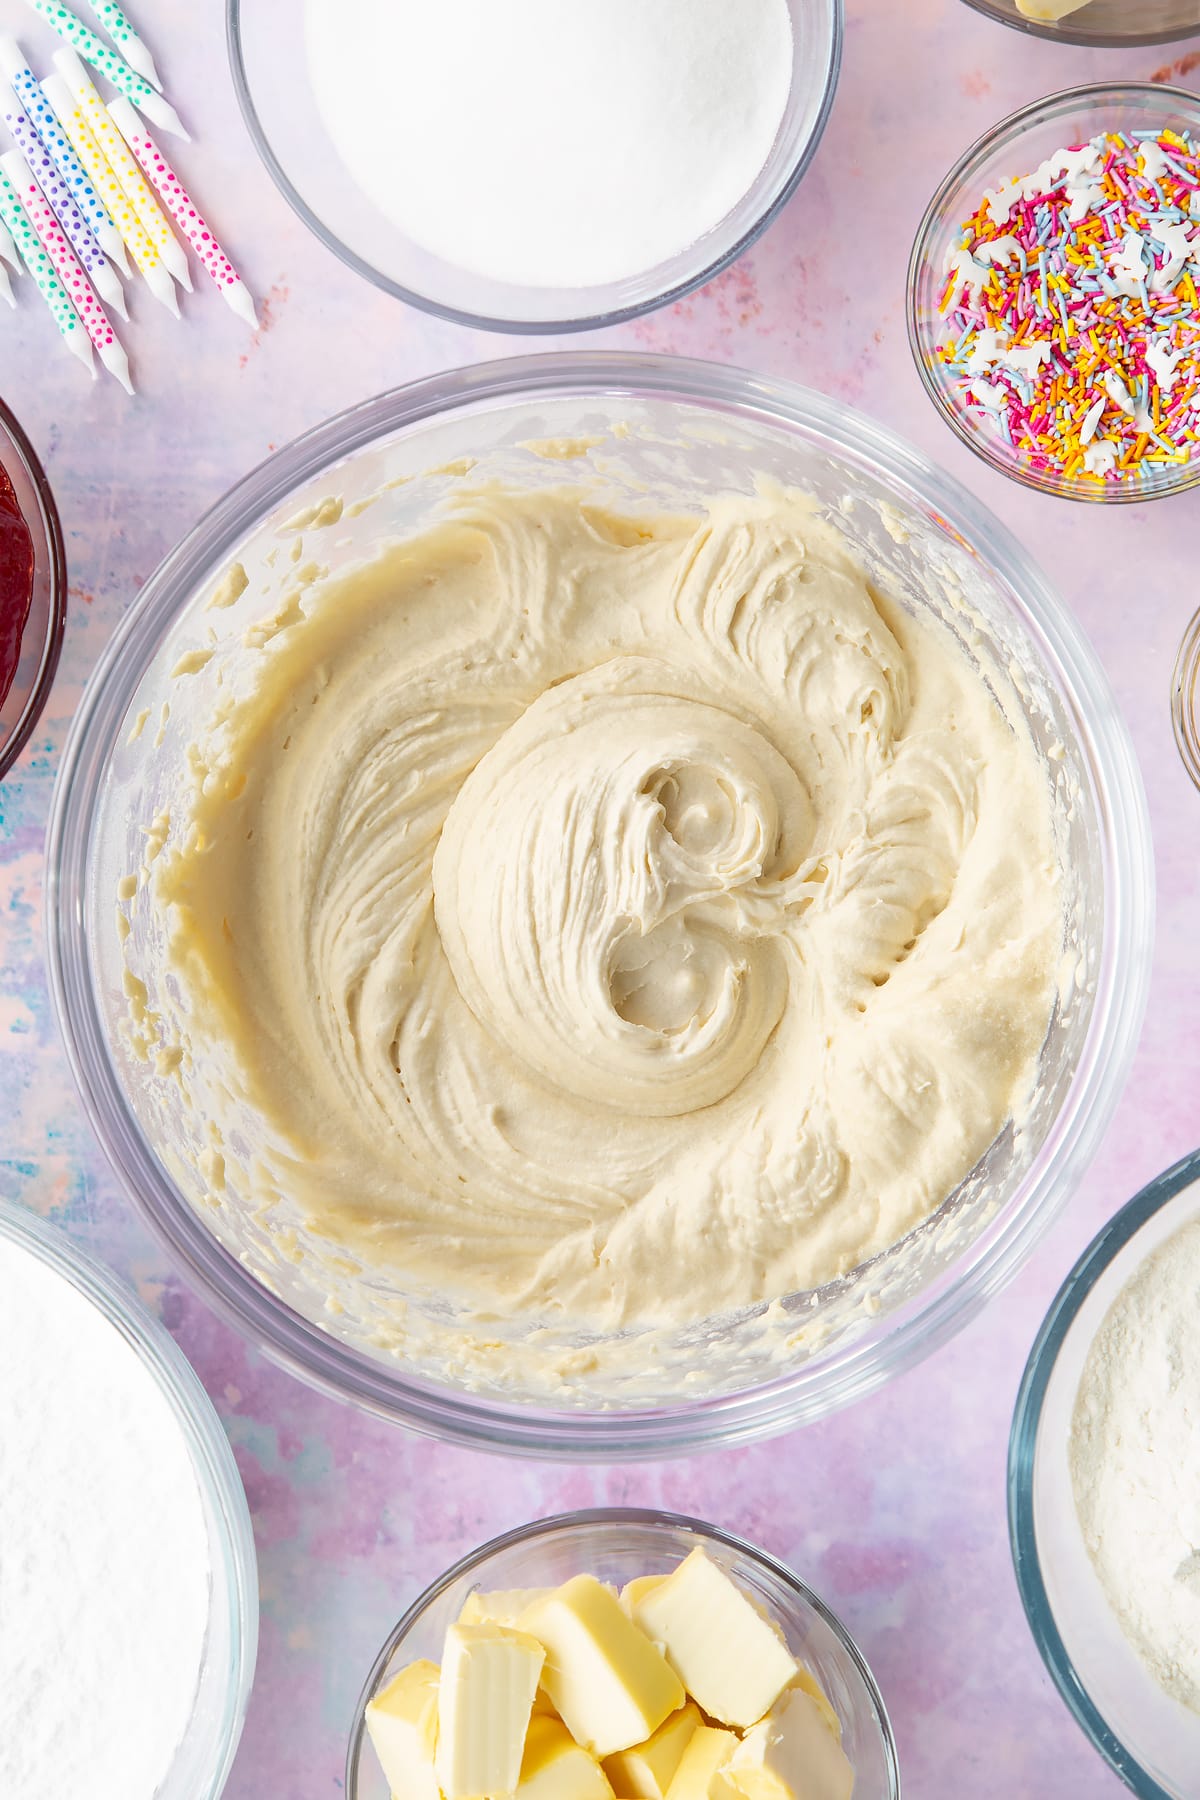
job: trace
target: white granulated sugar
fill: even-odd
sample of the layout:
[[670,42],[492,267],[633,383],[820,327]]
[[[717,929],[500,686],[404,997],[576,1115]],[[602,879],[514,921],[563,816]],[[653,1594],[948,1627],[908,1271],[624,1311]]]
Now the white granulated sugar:
[[126,1340],[75,1288],[26,1250],[0,1237],[0,1710],[0,1796],[14,1800],[153,1800],[188,1724],[199,1681],[209,1604],[208,1539],[200,1494],[188,1447],[172,1409]]
[[1183,1704],[1200,1712],[1200,1220],[1193,1221],[1147,1258],[1115,1299],[1089,1351],[1074,1410],[1069,1451],[1076,1508],[1089,1553],[1122,1630],[1157,1682]]
[[419,244],[462,269],[519,285],[571,289],[619,281],[652,268],[705,234],[747,193],[769,156],[792,86],[792,30],[787,0],[306,0],[308,56],[313,88],[325,125],[349,173],[375,206]]

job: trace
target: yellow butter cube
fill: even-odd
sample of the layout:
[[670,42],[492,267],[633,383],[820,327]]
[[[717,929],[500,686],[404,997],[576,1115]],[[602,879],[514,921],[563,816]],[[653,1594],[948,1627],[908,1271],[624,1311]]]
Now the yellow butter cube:
[[515,1800],[614,1800],[610,1784],[596,1759],[577,1743],[560,1719],[536,1715],[530,1722]]
[[429,1661],[419,1661],[402,1670],[366,1705],[365,1720],[371,1741],[391,1791],[404,1795],[406,1800],[440,1800],[434,1765],[437,1737],[439,1666]]
[[855,1773],[837,1738],[830,1731],[818,1705],[802,1688],[791,1688],[766,1717],[746,1735],[729,1762],[728,1777],[744,1800],[851,1800]]
[[735,1790],[729,1784],[726,1772],[739,1743],[736,1733],[717,1727],[700,1725],[692,1735],[667,1792],[667,1800],[738,1800]]
[[815,1677],[805,1665],[800,1664],[794,1685],[800,1688],[814,1701],[827,1727],[837,1741],[841,1742],[842,1732],[841,1722],[831,1703]]
[[799,1667],[775,1625],[763,1616],[723,1569],[697,1547],[666,1580],[641,1595],[634,1606],[634,1620],[661,1649],[689,1693],[712,1719],[742,1729],[756,1723],[797,1675]]
[[622,1609],[614,1593],[590,1575],[578,1575],[524,1612],[519,1626],[542,1644],[547,1655],[541,1683],[576,1741],[601,1759],[644,1740],[687,1699],[681,1683],[662,1655]]
[[510,1796],[517,1787],[532,1706],[544,1662],[543,1647],[532,1637],[496,1626],[453,1624],[446,1635],[438,1698],[438,1739],[434,1770],[445,1800],[473,1800],[477,1796]]
[[[519,1617],[530,1605],[554,1592],[553,1588],[541,1587],[490,1591],[473,1590],[468,1596],[460,1613],[458,1623],[466,1625],[494,1624],[509,1629],[515,1629]],[[534,1716],[545,1715],[557,1717],[554,1706],[544,1689],[540,1686],[534,1698],[532,1710]]]
[[1029,18],[1045,22],[1055,22],[1082,8],[1089,0],[1017,0],[1018,10]]
[[643,1743],[605,1759],[604,1771],[615,1791],[634,1800],[663,1800],[673,1777],[693,1735],[703,1721],[695,1702],[688,1701],[684,1707],[670,1717]]
[[[552,1588],[541,1587],[491,1591],[473,1590],[468,1596],[459,1615],[458,1623],[464,1625],[496,1625],[509,1629],[515,1629],[520,1616],[531,1604],[553,1592]],[[533,1714],[552,1714],[554,1709],[545,1691],[540,1688],[533,1701]]]
[[632,1578],[621,1591],[620,1598],[622,1606],[632,1617],[639,1600],[668,1578],[664,1575],[648,1575]]
[[476,1589],[470,1593],[461,1610],[458,1622],[465,1625],[493,1624],[511,1629],[516,1628],[519,1617],[532,1604],[552,1592],[550,1588],[526,1588],[485,1592]]

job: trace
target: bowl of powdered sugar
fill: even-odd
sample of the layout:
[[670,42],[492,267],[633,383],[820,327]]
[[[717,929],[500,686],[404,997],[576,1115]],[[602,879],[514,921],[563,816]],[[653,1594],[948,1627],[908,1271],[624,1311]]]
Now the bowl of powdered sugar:
[[169,1336],[114,1279],[24,1209],[0,1204],[0,1636],[0,1795],[28,1800],[87,1794],[89,1800],[217,1800],[238,1743],[255,1663],[258,1603],[249,1513],[230,1449],[202,1386]]
[[745,249],[782,208],[810,163],[832,105],[841,49],[842,0],[603,0],[304,0],[227,0],[233,73],[249,128],[269,171],[305,223],[351,267],[394,295],[449,319],[505,331],[541,332],[612,324],[676,299],[711,278]]
[[1009,1511],[1016,1573],[1026,1612],[1044,1659],[1066,1702],[1103,1757],[1143,1800],[1192,1800],[1200,1760],[1200,1152],[1195,1152],[1150,1184],[1112,1219],[1080,1259],[1054,1302],[1031,1355],[1017,1404],[1010,1452]]

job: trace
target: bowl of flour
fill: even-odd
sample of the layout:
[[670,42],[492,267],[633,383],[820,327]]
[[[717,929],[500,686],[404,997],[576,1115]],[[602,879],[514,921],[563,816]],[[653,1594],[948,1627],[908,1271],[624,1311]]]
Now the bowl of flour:
[[229,39],[235,82],[251,134],[268,169],[303,221],[351,267],[400,299],[457,322],[511,332],[544,332],[613,324],[677,299],[713,277],[757,237],[791,196],[813,157],[833,102],[841,50],[842,0],[641,0],[337,0],[228,0]]
[[254,1669],[257,1632],[257,1589],[253,1540],[247,1505],[228,1442],[201,1384],[166,1331],[111,1276],[24,1208],[0,1204],[0,1574],[0,1794],[31,1800],[86,1793],[93,1800],[215,1800],[225,1785],[239,1739]]
[[1014,1417],[1009,1470],[1010,1528],[1018,1585],[1038,1647],[1067,1705],[1102,1756],[1142,1800],[1192,1800],[1200,1761],[1200,1182],[1200,1153],[1196,1151],[1151,1183],[1111,1219],[1077,1263],[1050,1309],[1027,1366]]

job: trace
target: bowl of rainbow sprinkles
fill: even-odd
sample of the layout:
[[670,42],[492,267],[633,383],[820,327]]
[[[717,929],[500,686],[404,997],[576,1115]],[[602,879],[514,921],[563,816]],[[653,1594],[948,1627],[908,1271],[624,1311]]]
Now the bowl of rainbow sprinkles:
[[1069,499],[1117,503],[1160,498],[1200,482],[1200,96],[1148,83],[1076,88],[1026,107],[979,140],[952,170],[930,204],[913,248],[908,285],[909,340],[925,389],[956,434],[995,469],[1033,488]]

